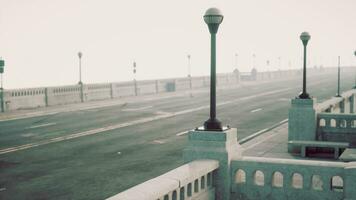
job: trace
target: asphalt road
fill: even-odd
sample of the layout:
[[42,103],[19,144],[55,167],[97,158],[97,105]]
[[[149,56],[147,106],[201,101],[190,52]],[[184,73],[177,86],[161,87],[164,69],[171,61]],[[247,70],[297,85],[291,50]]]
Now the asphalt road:
[[[182,151],[187,141],[186,131],[202,125],[209,115],[209,94],[207,90],[194,93],[192,98],[189,94],[167,98],[123,103],[116,105],[84,110],[65,112],[61,112],[54,114],[0,122],[0,199],[104,199],[137,184],[161,174],[182,164]],[[219,89],[217,93],[217,117],[226,125],[237,128],[240,139],[260,130],[271,126],[287,118],[290,99],[295,97],[300,91],[301,79],[299,77],[273,82],[265,82],[261,84],[244,85],[227,89]],[[336,91],[336,76],[331,74],[321,74],[308,79],[308,92],[320,101],[331,97]],[[346,90],[352,87],[355,73],[343,72],[342,90]]]

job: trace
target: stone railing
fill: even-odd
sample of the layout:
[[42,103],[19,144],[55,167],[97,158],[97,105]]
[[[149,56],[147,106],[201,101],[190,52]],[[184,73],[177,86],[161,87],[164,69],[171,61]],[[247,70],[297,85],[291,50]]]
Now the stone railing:
[[344,114],[338,113],[340,114],[328,113],[318,113],[317,116],[317,136],[319,140],[328,141],[341,141],[343,142],[356,141],[356,115],[354,114]]
[[[199,77],[190,77],[154,80],[131,81],[114,83],[91,84],[60,86],[52,87],[30,88],[8,90],[4,89],[3,98],[0,98],[0,104],[4,105],[4,111],[31,108],[42,107],[74,103],[97,100],[109,99],[139,95],[143,95],[186,90],[207,87],[210,85],[210,80],[209,76],[203,76]],[[300,75],[297,70],[286,70],[282,71],[258,72],[253,80],[272,80]],[[240,83],[241,73],[237,72],[229,73],[217,74],[217,85],[231,85]],[[311,69],[310,72],[315,75],[320,74],[320,69]],[[330,71],[334,69],[331,68],[323,71]],[[246,76],[252,76],[250,74]]]
[[349,163],[303,160],[282,159],[253,157],[242,157],[241,159],[232,161],[231,166],[232,191],[231,199],[246,200],[244,199],[254,200],[267,199],[312,200],[321,199],[325,200],[348,199],[354,199],[356,196],[356,192],[355,188],[356,184],[356,162]]
[[107,200],[207,200],[214,199],[215,195],[214,182],[214,174],[216,169],[218,169],[219,165],[218,161],[212,160],[195,160],[168,172],[160,176],[147,181],[109,198]]
[[338,113],[354,113],[354,107],[355,109],[354,100],[354,96],[356,92],[356,90],[354,89],[352,89],[341,94],[341,97],[333,97],[323,102],[318,104],[317,111],[318,112]]

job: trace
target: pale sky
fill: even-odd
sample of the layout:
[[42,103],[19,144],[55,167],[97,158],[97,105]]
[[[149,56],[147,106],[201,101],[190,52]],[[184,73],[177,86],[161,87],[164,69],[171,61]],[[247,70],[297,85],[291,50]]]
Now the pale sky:
[[206,75],[210,74],[210,37],[207,26],[203,20],[204,11],[210,7],[218,7],[225,16],[217,36],[217,73],[232,72],[235,67],[235,54],[238,53],[237,66],[240,71],[250,71],[253,63],[252,54],[256,55],[256,70],[267,70],[266,60],[270,60],[270,69],[279,69],[278,57],[281,57],[281,69],[301,68],[302,46],[299,36],[302,31],[309,31],[311,38],[308,47],[308,58],[310,67],[323,64],[325,66],[336,65],[338,55],[340,55],[342,65],[356,65],[356,58],[352,55],[356,47],[356,0],[178,0],[174,1],[170,0],[0,0],[0,55],[6,62],[4,77],[4,89],[76,84],[78,80],[78,51],[83,51],[82,78],[84,83],[97,83],[133,80],[132,65],[133,61],[137,62],[137,80],[187,76],[187,54],[191,54],[191,68],[192,76]]

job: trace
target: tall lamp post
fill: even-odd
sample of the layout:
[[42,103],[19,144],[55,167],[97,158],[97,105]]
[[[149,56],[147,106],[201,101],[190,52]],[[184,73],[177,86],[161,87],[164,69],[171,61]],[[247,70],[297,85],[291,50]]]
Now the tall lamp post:
[[[356,89],[356,72],[355,75],[355,84],[353,88]],[[355,49],[354,53],[355,59],[356,57],[356,51]]]
[[302,41],[304,47],[304,51],[303,66],[303,90],[301,94],[300,93],[299,98],[304,99],[310,99],[310,97],[306,90],[306,49],[308,42],[309,41],[311,37],[308,32],[303,32],[300,36],[300,38]]
[[133,68],[134,82],[134,88],[135,96],[139,95],[138,94],[137,88],[136,73],[136,63],[134,60],[133,64]]
[[192,89],[192,85],[191,72],[191,61],[190,63],[191,55],[189,54],[187,55],[188,61],[188,75],[189,81],[190,89]]
[[238,55],[239,54],[235,53],[235,68],[238,68],[237,63],[238,65]]
[[81,102],[84,102],[83,87],[81,72],[81,59],[83,55],[82,52],[78,52],[78,55],[77,53],[79,60],[79,80],[78,84],[80,85],[80,96]]
[[81,59],[83,54],[81,53],[83,52],[78,52],[79,64],[79,83],[77,84],[82,84],[81,69]]
[[256,68],[256,55],[254,54],[252,55],[253,59],[253,66],[251,67]]
[[222,130],[222,126],[220,121],[216,118],[216,36],[219,26],[223,20],[223,16],[220,10],[216,8],[210,8],[205,12],[204,19],[205,23],[208,25],[209,31],[211,35],[211,65],[210,88],[210,117],[204,124],[204,129],[207,131],[220,131]]
[[5,63],[5,61],[0,58],[0,72],[1,78],[0,93],[0,104],[1,112],[2,112],[6,111],[4,109],[4,96],[3,81],[3,75]]
[[338,56],[338,84],[336,97],[341,97],[340,92],[340,56]]

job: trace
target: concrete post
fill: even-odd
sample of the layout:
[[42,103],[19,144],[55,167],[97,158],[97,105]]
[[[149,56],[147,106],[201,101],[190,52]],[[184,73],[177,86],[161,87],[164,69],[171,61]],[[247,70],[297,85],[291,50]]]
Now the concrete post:
[[114,98],[113,89],[113,83],[110,83],[110,98],[113,99]]
[[159,93],[158,80],[157,81],[156,79],[155,84],[156,93]]
[[81,102],[84,102],[84,98],[83,87],[83,83],[78,84],[80,85],[80,98]]
[[219,161],[219,167],[215,177],[214,186],[216,190],[216,200],[226,200],[230,199],[231,187],[231,170],[230,168],[232,159],[238,159],[241,155],[242,151],[242,147],[238,144],[237,139],[237,134],[236,129],[227,129],[229,130],[217,131],[202,131],[198,130],[190,131],[188,137],[188,143],[187,148],[184,149],[183,154],[183,159],[185,163],[191,162],[191,161],[199,159],[213,159]]
[[344,169],[344,200],[351,200],[355,199],[356,195],[356,189],[355,191],[356,185],[356,162],[351,162],[347,164],[347,165]]
[[2,88],[0,88],[0,110],[1,112],[5,112],[4,103],[4,89]]
[[48,102],[48,88],[45,88],[44,90],[45,100],[44,98],[45,102],[45,106],[48,107],[49,103]]
[[138,95],[137,82],[135,78],[134,81],[134,91],[136,97]]
[[[288,140],[290,141],[294,140],[311,141],[316,141],[316,116],[315,105],[316,99],[307,99],[295,98],[297,99],[292,99],[291,103],[291,107],[289,110],[288,134]],[[288,152],[294,152],[293,146],[288,144]]]
[[354,95],[353,95],[349,97],[349,105],[350,113],[354,113]]
[[340,109],[340,113],[345,113],[345,99],[343,99],[340,103],[339,105]]

